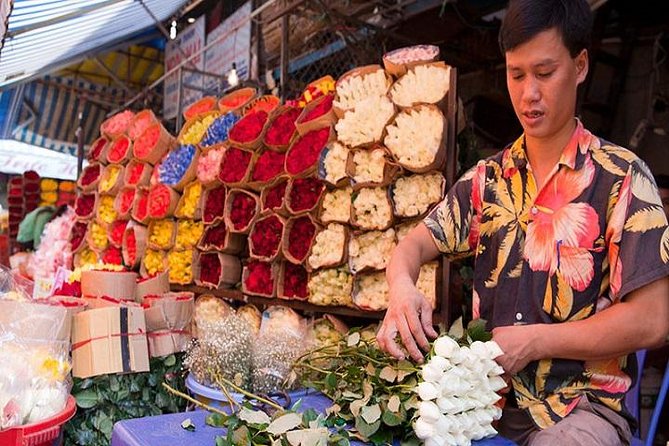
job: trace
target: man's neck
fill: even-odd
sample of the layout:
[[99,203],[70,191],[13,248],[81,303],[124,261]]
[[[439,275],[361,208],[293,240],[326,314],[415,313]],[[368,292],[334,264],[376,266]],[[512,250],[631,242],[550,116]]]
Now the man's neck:
[[572,120],[569,125],[565,126],[560,132],[545,138],[533,138],[527,135],[525,137],[525,144],[527,156],[533,172],[538,188],[542,187],[551,171],[559,161],[564,149],[567,145],[576,127],[576,120]]

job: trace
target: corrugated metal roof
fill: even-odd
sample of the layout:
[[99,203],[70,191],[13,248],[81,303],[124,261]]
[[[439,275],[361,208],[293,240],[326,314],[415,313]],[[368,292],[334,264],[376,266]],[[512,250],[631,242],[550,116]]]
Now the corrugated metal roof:
[[27,79],[37,74],[44,74],[117,44],[155,26],[152,16],[146,11],[145,6],[162,22],[168,19],[189,0],[14,0],[13,8],[9,16],[8,27],[4,40],[4,45],[0,50],[0,87]]

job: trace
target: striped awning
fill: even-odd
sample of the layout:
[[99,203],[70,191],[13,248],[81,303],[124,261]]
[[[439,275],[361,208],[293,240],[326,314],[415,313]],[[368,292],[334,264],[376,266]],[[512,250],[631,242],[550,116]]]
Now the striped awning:
[[[14,0],[0,47],[0,88],[46,74],[73,63],[127,42],[156,26],[153,15],[162,23],[173,16],[188,0]],[[0,4],[8,4],[9,0],[0,0]]]

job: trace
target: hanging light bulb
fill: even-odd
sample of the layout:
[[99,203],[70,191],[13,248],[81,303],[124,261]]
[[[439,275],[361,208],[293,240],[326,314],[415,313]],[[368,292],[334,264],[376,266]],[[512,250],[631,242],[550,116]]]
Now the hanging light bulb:
[[229,86],[233,87],[238,85],[239,81],[239,78],[236,69],[236,63],[233,62],[232,67],[232,68],[228,74],[227,79]]
[[176,38],[177,34],[177,22],[173,20],[171,23],[170,34],[170,39],[173,40]]

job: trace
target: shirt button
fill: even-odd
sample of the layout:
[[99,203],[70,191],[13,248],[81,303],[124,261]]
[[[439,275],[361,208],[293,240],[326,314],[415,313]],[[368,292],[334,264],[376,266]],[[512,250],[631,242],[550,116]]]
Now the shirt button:
[[521,321],[523,317],[522,313],[518,312],[515,316],[517,321]]
[[538,210],[536,206],[533,206],[530,211],[532,215],[536,215],[538,212]]

